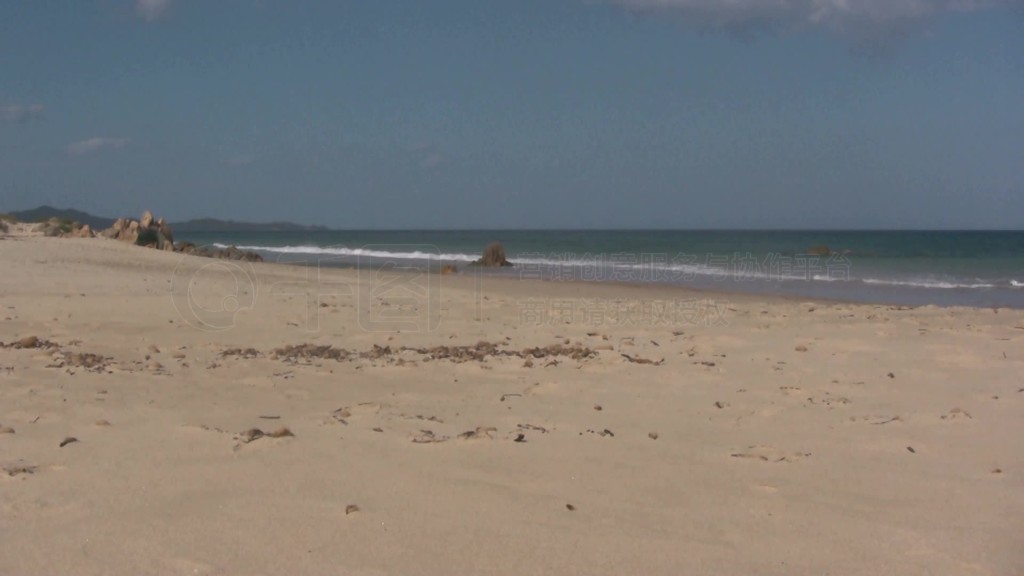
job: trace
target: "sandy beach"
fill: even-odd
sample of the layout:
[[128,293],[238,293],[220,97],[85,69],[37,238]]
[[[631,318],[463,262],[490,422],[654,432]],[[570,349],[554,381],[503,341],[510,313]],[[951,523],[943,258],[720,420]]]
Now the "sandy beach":
[[496,574],[899,574],[1024,574],[1020,537],[1024,524],[1024,310],[918,307],[914,308],[801,301],[687,291],[676,288],[531,281],[371,270],[314,269],[276,264],[226,262],[145,249],[110,240],[7,236],[0,243],[0,575]]

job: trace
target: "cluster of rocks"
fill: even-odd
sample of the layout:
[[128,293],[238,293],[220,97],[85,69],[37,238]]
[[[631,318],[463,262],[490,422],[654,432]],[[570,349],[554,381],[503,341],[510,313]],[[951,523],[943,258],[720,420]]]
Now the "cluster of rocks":
[[48,237],[67,237],[90,238],[94,237],[95,233],[89,225],[62,219],[55,218],[51,218],[46,221],[35,224],[34,231]]
[[[140,246],[204,257],[255,262],[263,261],[262,257],[255,252],[241,250],[234,246],[220,249],[196,245],[187,241],[175,244],[172,230],[163,218],[156,218],[148,209],[142,215],[140,219],[118,218],[111,227],[98,232],[94,231],[88,224],[53,218],[35,225],[34,232],[50,237],[75,238],[89,238],[98,237],[116,240]],[[6,232],[7,228],[6,222],[0,220],[0,232]]]
[[255,252],[242,250],[234,246],[230,246],[226,248],[220,249],[211,248],[207,246],[198,246],[189,242],[183,242],[173,248],[176,252],[203,257],[254,262],[263,262],[262,256]]
[[114,239],[137,245],[170,251],[174,250],[173,233],[163,218],[157,219],[147,209],[139,220],[120,218],[108,229],[101,231],[99,235],[105,238]]
[[506,259],[506,254],[503,245],[499,242],[493,242],[487,245],[481,258],[471,264],[473,265],[487,267],[509,267],[514,265]]

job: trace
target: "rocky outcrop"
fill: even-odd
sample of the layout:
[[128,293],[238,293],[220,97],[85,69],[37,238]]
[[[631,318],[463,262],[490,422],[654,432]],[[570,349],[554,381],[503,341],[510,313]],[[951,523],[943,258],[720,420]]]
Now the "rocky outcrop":
[[499,242],[491,242],[485,249],[481,258],[472,264],[485,267],[506,267],[514,265],[507,260],[503,245]]
[[252,262],[263,262],[262,256],[255,252],[241,250],[234,246],[230,246],[222,249],[216,249],[205,246],[198,246],[189,242],[182,242],[175,247],[175,251],[184,254],[203,257]]
[[150,211],[146,210],[138,221],[124,218],[120,218],[109,228],[99,233],[102,237],[119,240],[127,243],[169,251],[174,249],[173,238],[171,231],[162,218],[157,220]]
[[84,225],[80,223],[56,218],[52,218],[37,224],[32,228],[32,232],[38,234],[49,237],[62,237],[91,238],[95,236],[94,232],[89,225]]

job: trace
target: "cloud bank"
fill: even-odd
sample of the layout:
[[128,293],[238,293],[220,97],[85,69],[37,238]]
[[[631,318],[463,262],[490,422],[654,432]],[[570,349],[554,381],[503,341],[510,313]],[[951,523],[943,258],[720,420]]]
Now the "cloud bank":
[[105,148],[122,148],[128,144],[129,140],[122,138],[95,137],[73,143],[68,146],[67,151],[69,155],[76,156],[80,156],[96,152]]
[[142,19],[148,22],[154,21],[160,18],[166,10],[170,4],[172,0],[136,0],[136,12]]
[[44,108],[41,104],[33,104],[28,106],[20,105],[16,105],[0,106],[0,122],[22,123],[41,118]]
[[702,27],[719,28],[742,32],[749,32],[767,29],[822,29],[843,34],[880,36],[901,32],[932,17],[951,12],[975,12],[999,6],[1024,6],[1024,0],[604,0],[636,11],[674,13],[689,23]]

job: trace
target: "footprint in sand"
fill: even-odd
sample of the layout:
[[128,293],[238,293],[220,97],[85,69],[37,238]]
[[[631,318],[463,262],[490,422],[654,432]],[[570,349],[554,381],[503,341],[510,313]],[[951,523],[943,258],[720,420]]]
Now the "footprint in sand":
[[329,417],[325,419],[324,424],[342,423],[347,426],[350,418],[357,417],[373,416],[378,414],[384,409],[384,405],[374,402],[367,402],[349,406],[345,406],[332,411]]
[[752,459],[767,462],[795,462],[811,456],[811,453],[805,452],[786,452],[771,446],[759,445],[751,446],[744,450],[733,453],[729,455],[734,458]]
[[464,432],[457,436],[461,439],[467,440],[488,439],[493,439],[498,429],[494,427],[477,427],[476,429]]
[[974,418],[970,413],[962,409],[958,408],[953,408],[947,413],[940,416],[941,420],[970,420]]

